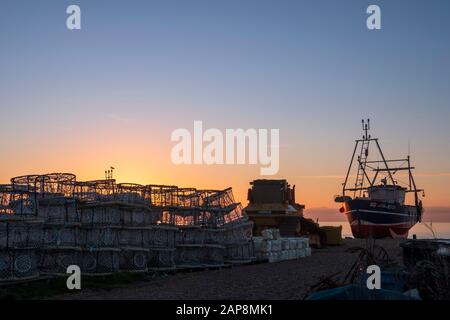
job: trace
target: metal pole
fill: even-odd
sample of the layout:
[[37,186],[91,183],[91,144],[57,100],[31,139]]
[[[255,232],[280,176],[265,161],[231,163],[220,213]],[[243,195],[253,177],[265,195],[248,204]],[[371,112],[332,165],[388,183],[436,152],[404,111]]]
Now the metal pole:
[[352,164],[354,160],[355,152],[356,154],[357,147],[359,143],[359,142],[357,139],[354,149],[348,169],[345,180],[343,184],[343,190],[342,195],[345,196],[346,184],[347,184],[349,175],[351,170]]
[[395,184],[395,182],[389,168],[383,153],[380,146],[378,142],[378,139],[374,139],[377,145],[379,151],[384,163],[390,178],[393,184],[394,186]]

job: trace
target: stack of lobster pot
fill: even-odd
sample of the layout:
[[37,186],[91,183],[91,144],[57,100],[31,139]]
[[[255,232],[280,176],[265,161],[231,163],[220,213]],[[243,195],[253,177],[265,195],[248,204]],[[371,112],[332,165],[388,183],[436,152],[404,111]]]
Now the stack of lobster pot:
[[122,271],[143,272],[148,270],[153,271],[162,271],[173,270],[175,267],[173,259],[174,248],[175,227],[156,224],[158,216],[149,208],[130,205],[120,207],[123,224],[119,231],[120,261],[120,268]]
[[107,203],[95,202],[97,203],[80,203],[79,208],[81,219],[80,234],[81,256],[79,265],[83,274],[94,275],[107,275],[119,271],[119,259],[121,250],[118,248],[119,242],[119,232],[121,228],[121,213],[118,206],[114,206]]
[[215,266],[213,267],[222,266],[226,263],[225,262],[226,248],[224,244],[224,239],[225,233],[223,228],[206,228],[205,231],[205,251],[204,264],[207,266]]
[[232,223],[225,225],[224,229],[224,243],[226,247],[226,254],[225,258],[227,263],[235,264],[248,263],[255,260],[254,248],[252,240],[252,236],[253,222],[246,220],[239,220]]
[[64,275],[69,265],[78,265],[82,257],[81,242],[80,217],[77,208],[77,204],[75,199],[62,197],[51,197],[49,198],[43,198],[38,201],[38,217],[44,221],[42,229],[42,240],[39,252],[40,259],[39,266],[42,274],[51,275]]
[[179,226],[179,229],[176,234],[176,250],[175,261],[177,269],[190,268],[202,268],[204,260],[205,253],[204,246],[205,236],[206,234],[204,229],[200,226]]
[[121,271],[134,272],[147,272],[148,249],[144,248],[146,244],[145,233],[146,232],[145,227],[149,224],[148,220],[150,216],[146,210],[130,205],[121,204],[123,205],[113,207],[111,210],[117,211],[121,221],[121,225],[116,224],[114,237],[115,242],[114,247],[120,248],[119,255],[119,268]]
[[9,214],[0,213],[0,281],[12,281],[32,279],[39,277],[38,262],[38,258],[36,250],[40,245],[42,226],[42,220],[36,218],[17,215],[13,213]]
[[172,225],[164,224],[159,224],[155,225],[150,225],[146,227],[145,236],[145,248],[149,249],[148,262],[148,271],[172,271],[176,269],[175,260],[175,236],[178,228]]
[[176,265],[178,269],[189,268],[199,268],[223,266],[224,262],[225,248],[222,244],[223,234],[223,229],[219,228],[207,228],[200,226],[180,226],[176,236]]

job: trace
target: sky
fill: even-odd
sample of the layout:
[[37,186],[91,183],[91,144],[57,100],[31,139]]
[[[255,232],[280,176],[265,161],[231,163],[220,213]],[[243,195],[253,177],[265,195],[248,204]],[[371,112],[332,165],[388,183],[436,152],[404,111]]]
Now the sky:
[[[425,207],[450,207],[450,13],[450,1],[346,1],[235,0],[131,1],[0,0],[0,183],[7,183],[12,176],[51,172],[74,172],[80,181],[103,178],[105,169],[113,165],[118,182],[154,183],[209,188],[233,187],[237,199],[246,205],[246,193],[250,181],[259,178],[284,178],[297,187],[297,200],[310,208],[337,208],[332,196],[339,193],[353,148],[354,140],[361,137],[361,118],[371,118],[373,136],[378,136],[388,158],[405,157],[410,149],[418,185],[426,190]],[[277,175],[260,177],[260,165],[176,165],[171,162],[171,133],[178,128],[193,129],[194,120],[203,121],[204,128],[275,128],[280,130],[280,169]],[[81,9],[81,30],[67,30],[66,7],[76,3]],[[381,7],[381,30],[368,30],[366,9],[371,3]]]

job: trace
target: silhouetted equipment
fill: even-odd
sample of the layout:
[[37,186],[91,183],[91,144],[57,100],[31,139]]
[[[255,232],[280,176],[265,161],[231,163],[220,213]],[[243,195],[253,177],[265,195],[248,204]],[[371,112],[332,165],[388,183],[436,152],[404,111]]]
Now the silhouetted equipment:
[[114,167],[105,172],[105,180],[77,181],[75,175],[68,173],[56,173],[15,177],[9,185],[0,185],[0,282],[29,280],[44,275],[65,275],[68,265],[79,265],[84,275],[103,275],[121,271],[131,272],[166,271],[187,268],[202,268],[245,263],[254,261],[252,234],[253,223],[247,219],[240,204],[235,202],[231,188],[220,190],[202,190],[166,185],[142,185],[131,183],[116,183],[112,175]]
[[107,180],[111,180],[115,179],[113,177],[113,173],[115,169],[114,167],[110,166],[110,169],[105,171],[105,179]]
[[253,235],[260,235],[262,230],[269,228],[278,228],[282,237],[288,237],[304,235],[310,235],[311,243],[320,246],[326,244],[326,239],[318,224],[311,219],[306,219],[303,215],[304,205],[296,203],[295,194],[295,186],[291,187],[285,179],[279,180],[258,179],[249,184],[253,187],[248,190],[248,198],[249,204],[244,210],[247,215],[254,223]]
[[[341,212],[346,214],[352,230],[353,235],[357,238],[366,238],[370,237],[381,238],[385,237],[400,238],[406,238],[410,229],[422,219],[423,207],[419,195],[423,190],[417,188],[412,172],[414,168],[411,164],[410,155],[403,159],[387,159],[381,149],[378,138],[373,138],[367,133],[370,129],[370,120],[362,120],[363,138],[356,141],[342,189],[342,194],[335,197],[336,202],[342,203]],[[406,204],[405,197],[407,193],[411,193],[414,198],[414,204]],[[369,153],[369,148],[372,144],[374,148]],[[395,176],[399,171],[403,176]]]

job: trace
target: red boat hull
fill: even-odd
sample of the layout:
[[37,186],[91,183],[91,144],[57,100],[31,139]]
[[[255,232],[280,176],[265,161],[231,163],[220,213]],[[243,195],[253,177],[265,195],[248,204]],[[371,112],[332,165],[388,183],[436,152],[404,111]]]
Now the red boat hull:
[[354,222],[351,226],[352,233],[355,238],[370,238],[368,237],[377,238],[392,238],[407,239],[409,230],[413,226],[405,225],[401,225],[397,226],[391,225],[364,225],[354,221]]
[[417,208],[413,206],[401,205],[394,205],[387,203],[378,201],[363,199],[358,199],[345,202],[342,210],[346,215],[351,227],[354,238],[407,238],[409,230],[419,221],[420,214]]

